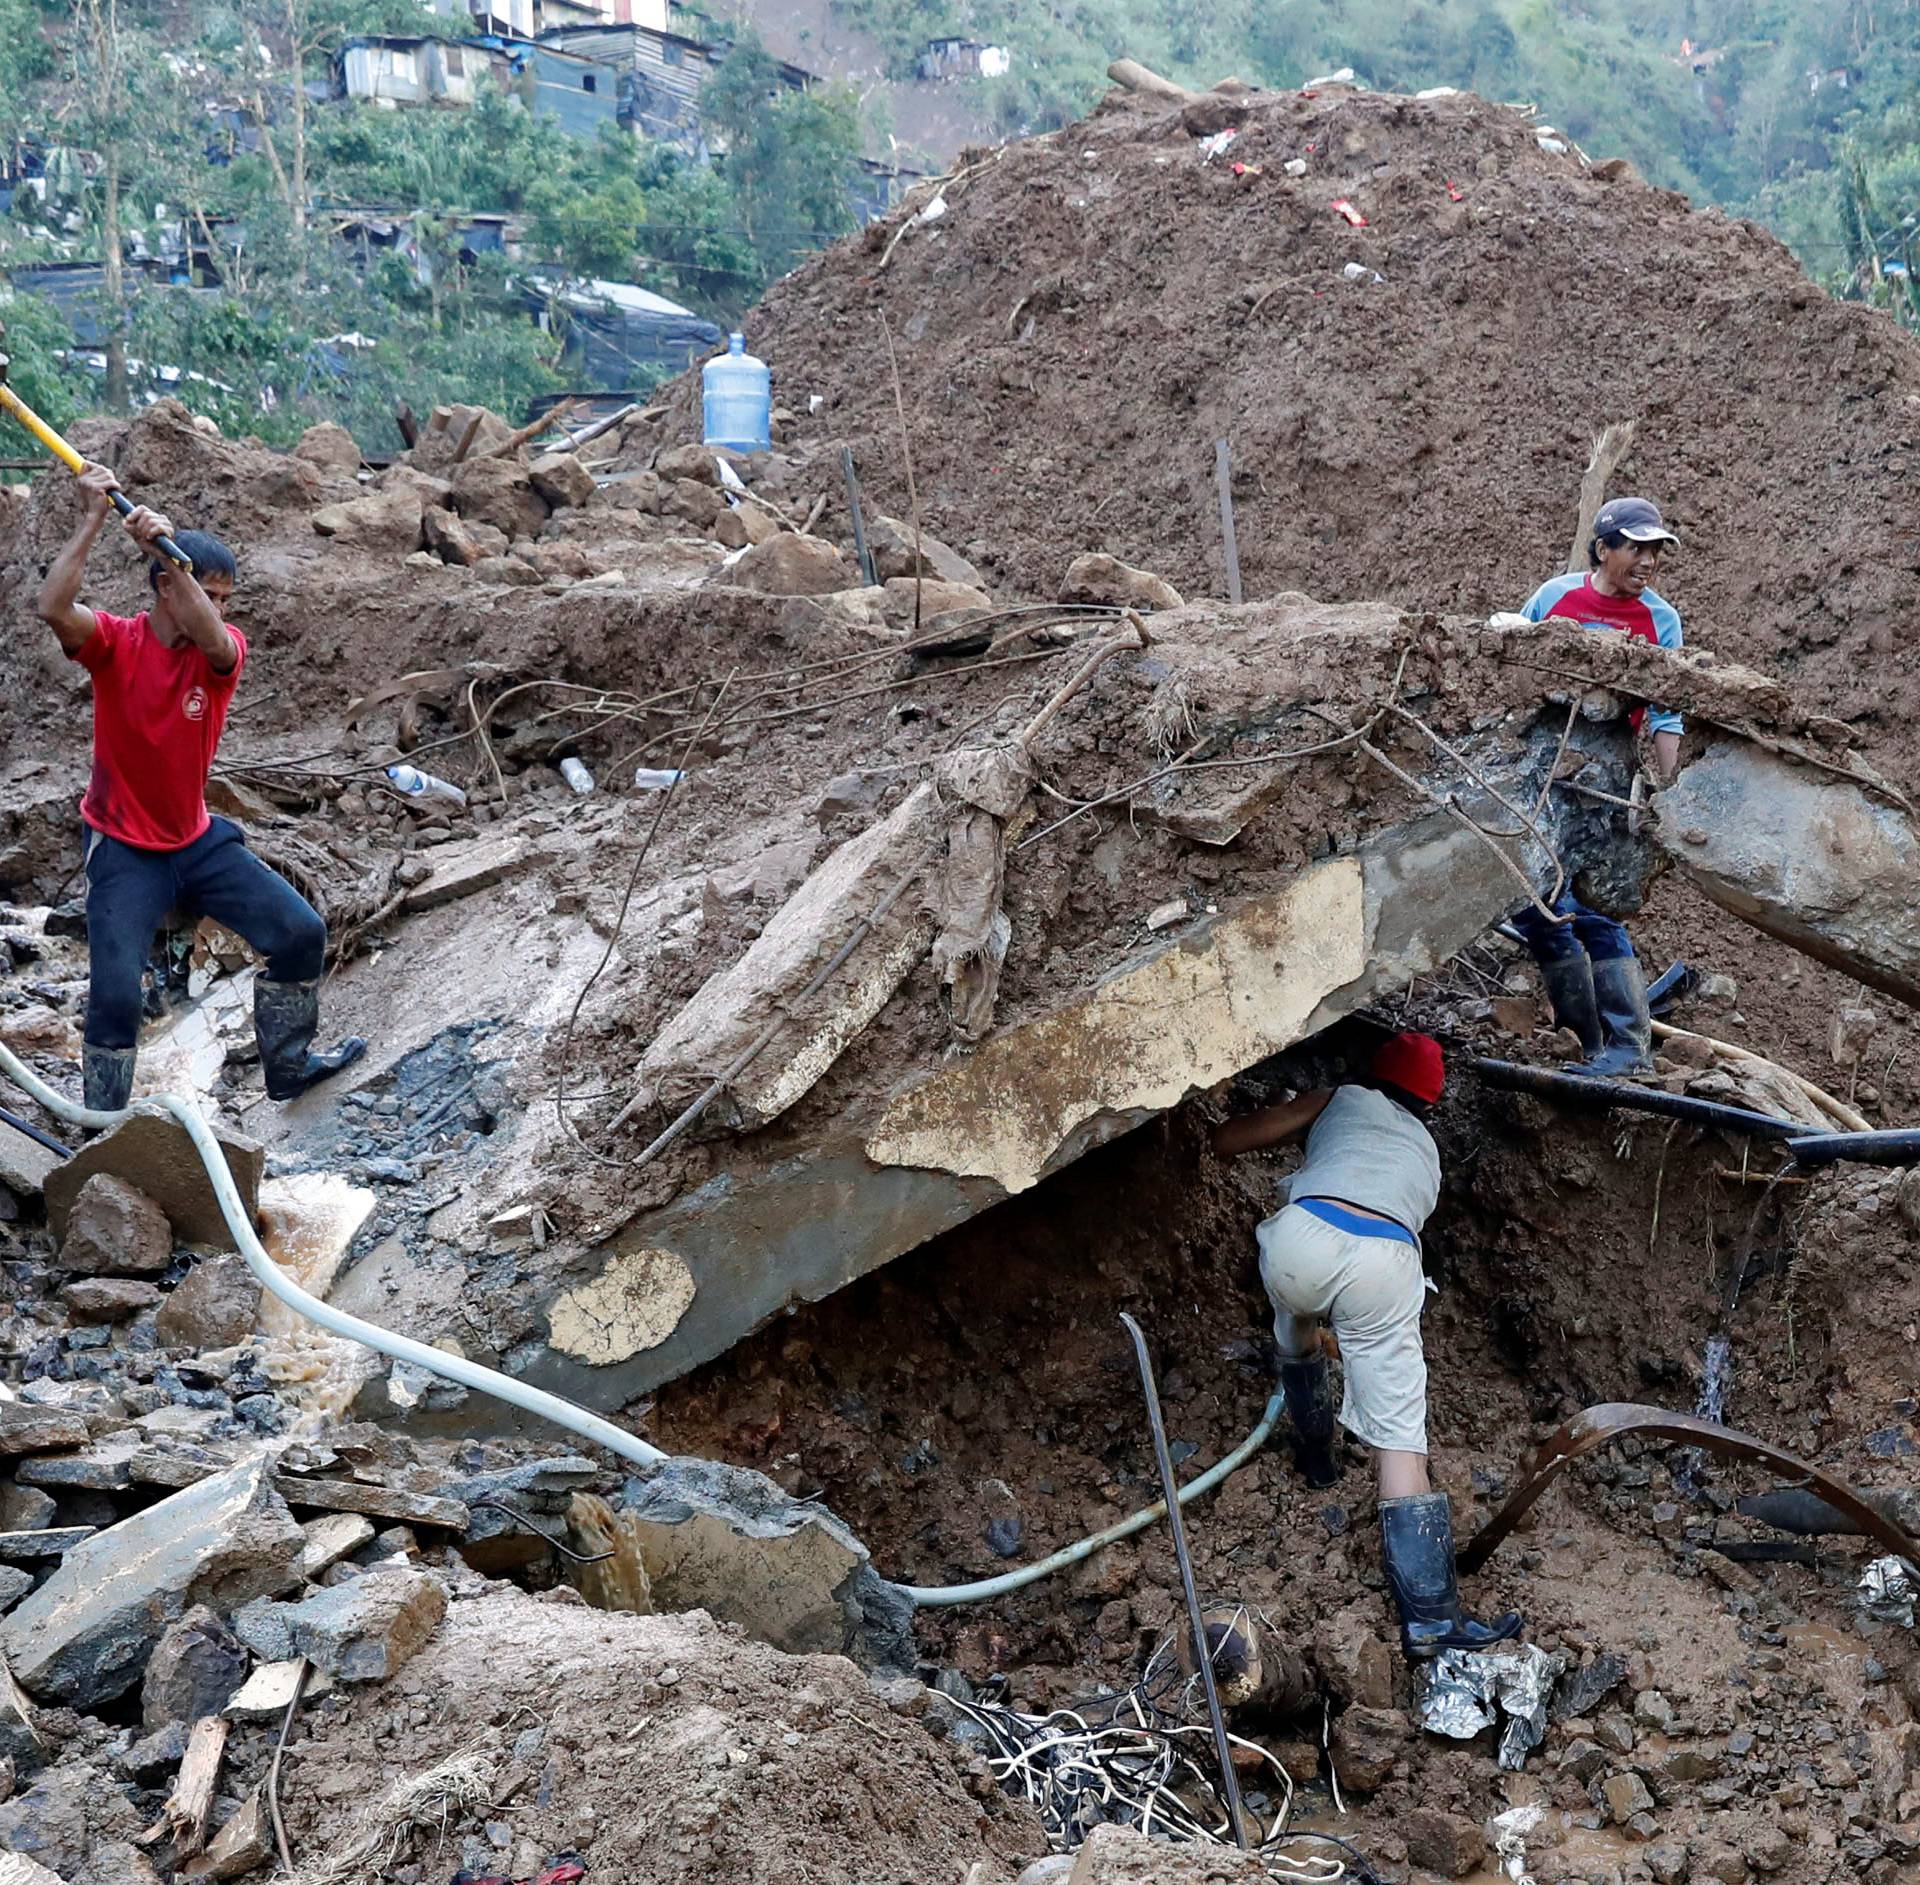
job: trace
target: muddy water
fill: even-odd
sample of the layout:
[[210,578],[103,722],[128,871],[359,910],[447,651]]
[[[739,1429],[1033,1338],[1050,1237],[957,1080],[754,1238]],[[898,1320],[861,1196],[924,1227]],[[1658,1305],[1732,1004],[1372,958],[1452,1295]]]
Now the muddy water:
[[[353,1239],[376,1205],[375,1194],[332,1173],[306,1173],[264,1181],[260,1193],[261,1236],[270,1257],[303,1289],[324,1301]],[[310,1417],[331,1417],[342,1413],[362,1384],[380,1365],[380,1358],[360,1344],[328,1334],[270,1295],[263,1297],[260,1312],[262,1370],[284,1397]]]

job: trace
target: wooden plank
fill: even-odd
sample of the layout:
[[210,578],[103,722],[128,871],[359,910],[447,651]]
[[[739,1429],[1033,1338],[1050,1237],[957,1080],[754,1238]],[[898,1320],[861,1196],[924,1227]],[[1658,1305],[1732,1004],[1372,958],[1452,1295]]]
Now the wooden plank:
[[200,1851],[204,1846],[220,1768],[231,1725],[222,1715],[208,1715],[195,1723],[171,1794],[158,1821],[135,1839],[134,1844],[148,1848],[170,1839],[174,1864]]
[[297,1477],[284,1474],[276,1476],[275,1486],[290,1506],[323,1511],[355,1512],[409,1524],[422,1524],[442,1529],[464,1531],[470,1525],[470,1509],[458,1500],[354,1481]]

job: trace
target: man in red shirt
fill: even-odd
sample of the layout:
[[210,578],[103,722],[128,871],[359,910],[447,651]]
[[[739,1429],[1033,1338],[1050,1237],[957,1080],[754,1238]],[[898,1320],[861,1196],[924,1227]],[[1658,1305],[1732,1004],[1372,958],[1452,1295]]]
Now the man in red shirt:
[[[87,670],[94,686],[94,755],[91,779],[80,809],[85,826],[90,988],[83,1042],[84,1103],[94,1110],[119,1110],[131,1096],[141,1009],[141,979],[156,928],[168,908],[212,917],[240,935],[267,960],[255,984],[255,1025],[268,1094],[285,1101],[361,1056],[366,1043],[353,1038],[328,1054],[312,1053],[326,938],[324,921],[295,889],[249,851],[237,825],[208,815],[205,784],[247,652],[246,639],[222,618],[237,572],[233,554],[216,537],[175,530],[167,518],[142,506],[124,519],[128,534],[151,558],[152,607],[127,619],[79,603],[87,556],[109,512],[118,481],[107,468],[90,464],[78,482],[86,498],[82,521],[47,573],[36,606],[69,658]],[[191,574],[157,560],[154,543],[169,535],[194,566]]]

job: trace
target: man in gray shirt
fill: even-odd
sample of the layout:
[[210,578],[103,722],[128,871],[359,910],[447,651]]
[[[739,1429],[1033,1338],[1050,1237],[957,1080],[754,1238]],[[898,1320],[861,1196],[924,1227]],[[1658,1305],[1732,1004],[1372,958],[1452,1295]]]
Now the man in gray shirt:
[[1401,1619],[1403,1651],[1414,1659],[1448,1648],[1478,1648],[1514,1636],[1522,1625],[1516,1612],[1485,1624],[1462,1613],[1458,1593],[1450,1503],[1431,1487],[1427,1466],[1426,1371],[1419,1327],[1426,1292],[1418,1234],[1439,1198],[1439,1152],[1423,1120],[1444,1089],[1443,1050],[1429,1035],[1406,1033],[1390,1038],[1373,1056],[1368,1081],[1302,1095],[1220,1127],[1216,1149],[1232,1154],[1306,1138],[1306,1160],[1288,1183],[1288,1204],[1258,1228],[1262,1279],[1274,1309],[1282,1386],[1294,1433],[1294,1456],[1310,1486],[1328,1487],[1337,1481],[1336,1434],[1322,1324],[1331,1321],[1346,1373],[1339,1423],[1373,1448],[1377,1465],[1383,1562]]

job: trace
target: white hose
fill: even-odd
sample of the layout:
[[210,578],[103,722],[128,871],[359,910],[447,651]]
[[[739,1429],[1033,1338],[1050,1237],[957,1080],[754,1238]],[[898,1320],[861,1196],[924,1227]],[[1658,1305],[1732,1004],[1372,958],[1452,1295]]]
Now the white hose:
[[[1033,1564],[985,1580],[948,1587],[902,1587],[918,1607],[939,1607],[986,1601],[1018,1589],[1084,1559],[1105,1546],[1140,1531],[1165,1515],[1166,1503],[1163,1499]],[[1181,1507],[1219,1485],[1264,1445],[1276,1426],[1284,1405],[1281,1390],[1274,1390],[1258,1423],[1236,1450],[1177,1492]]]
[[669,1456],[634,1435],[561,1398],[461,1357],[366,1323],[319,1300],[293,1283],[260,1243],[216,1139],[195,1105],[172,1094],[153,1095],[121,1111],[94,1111],[74,1104],[36,1077],[4,1044],[0,1044],[0,1069],[48,1111],[70,1124],[94,1130],[108,1129],[139,1111],[157,1111],[172,1116],[187,1132],[206,1171],[238,1251],[264,1288],[295,1312],[332,1333],[553,1422],[635,1463],[651,1466]]
[[[663,1451],[572,1403],[461,1357],[366,1323],[321,1301],[293,1283],[260,1243],[227,1165],[224,1152],[195,1105],[173,1094],[152,1095],[121,1111],[94,1111],[73,1103],[34,1075],[5,1044],[0,1044],[0,1069],[47,1111],[72,1125],[102,1131],[143,1110],[172,1116],[186,1131],[204,1167],[238,1251],[264,1288],[295,1312],[328,1331],[549,1420],[626,1459],[648,1466],[669,1458]],[[987,1601],[1031,1584],[1149,1526],[1166,1513],[1164,1499],[1040,1561],[990,1579],[949,1587],[901,1587],[918,1607],[940,1607]],[[1276,1389],[1257,1424],[1241,1446],[1177,1493],[1181,1506],[1217,1487],[1265,1444],[1281,1415],[1283,1398]]]

